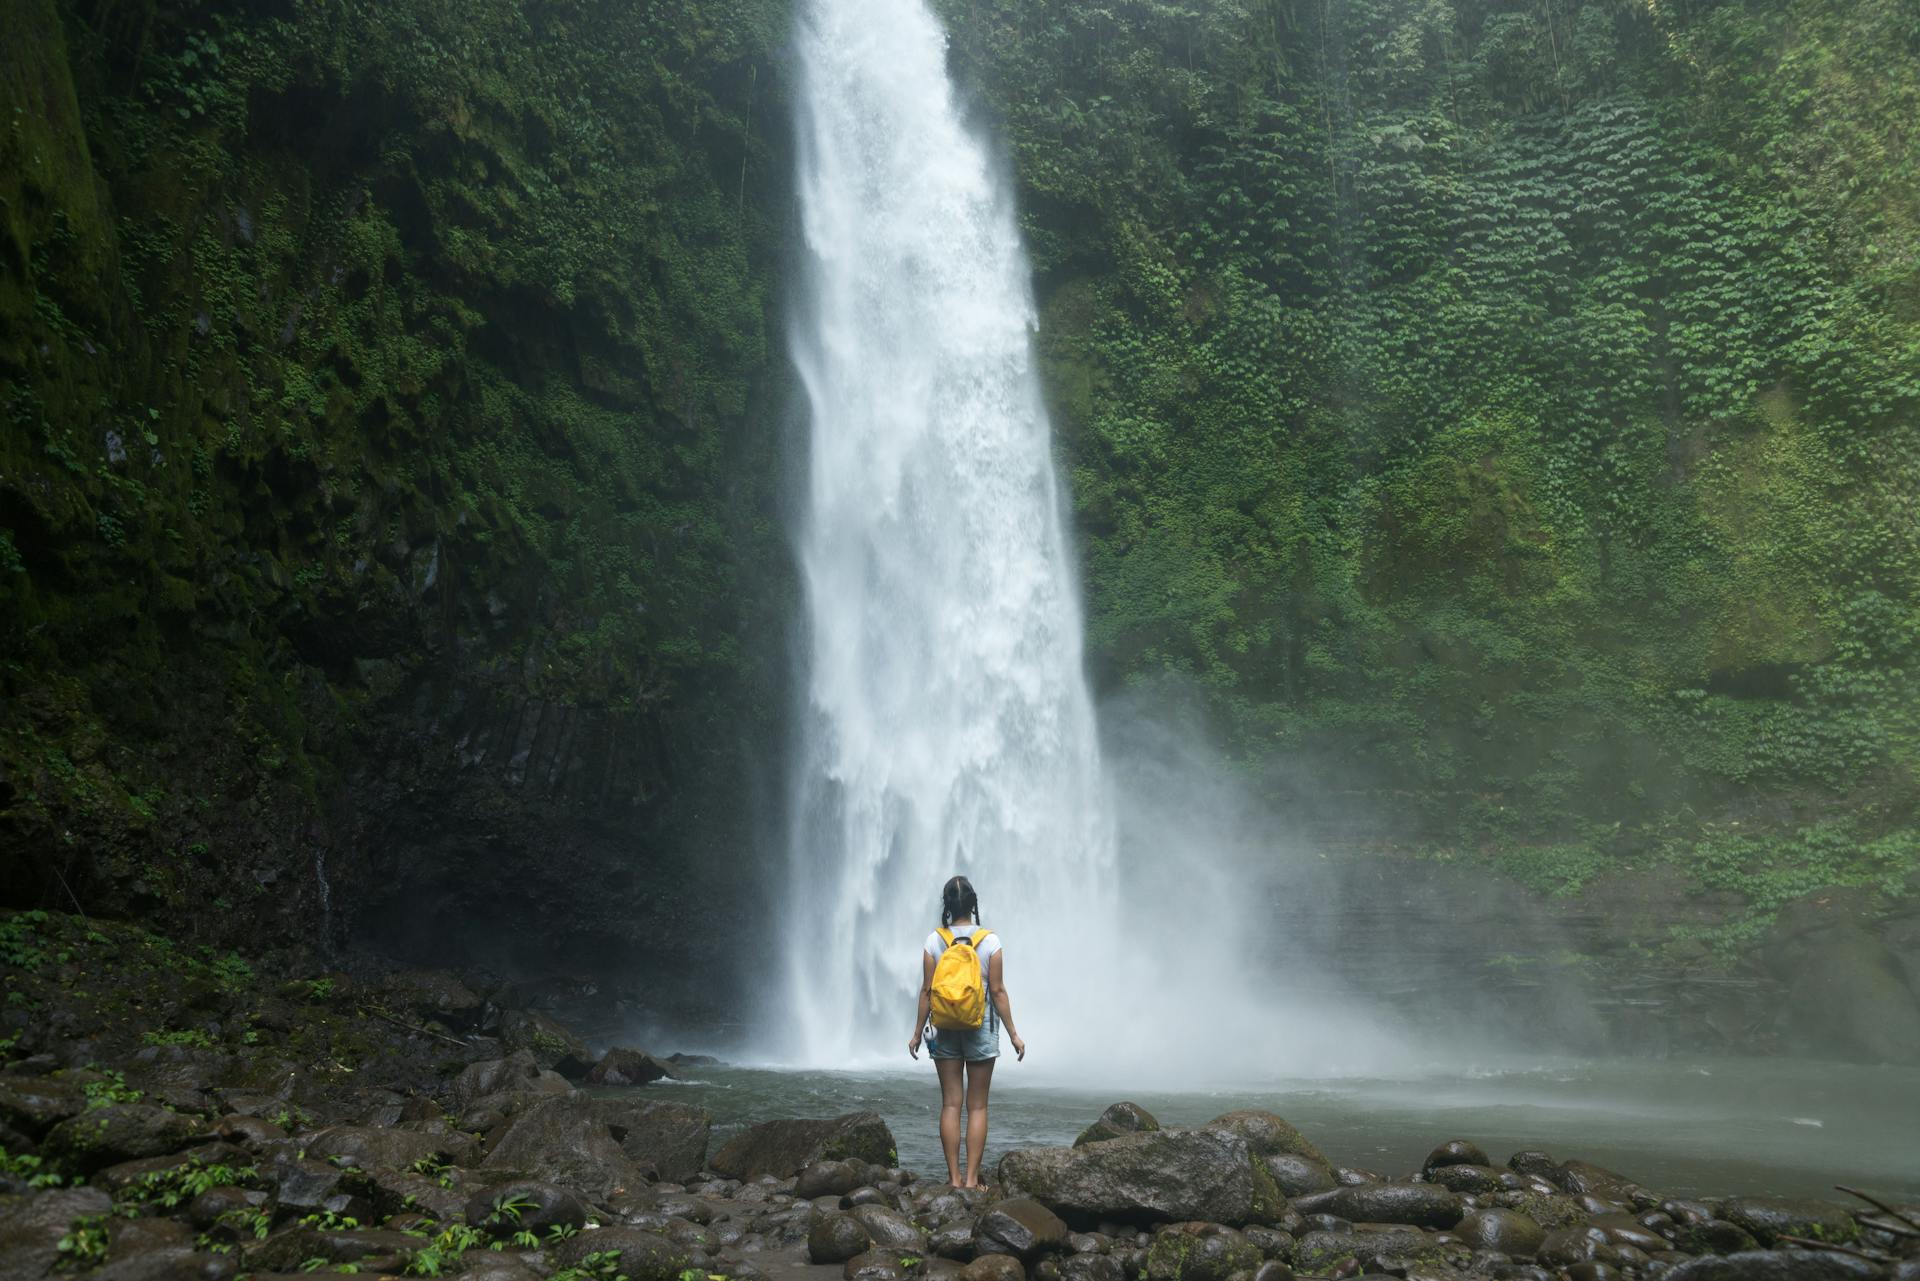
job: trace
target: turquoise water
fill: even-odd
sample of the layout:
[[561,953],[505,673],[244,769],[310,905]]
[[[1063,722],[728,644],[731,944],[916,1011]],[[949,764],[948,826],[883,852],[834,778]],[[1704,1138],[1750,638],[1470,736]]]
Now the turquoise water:
[[[1611,1167],[1665,1194],[1694,1196],[1745,1194],[1830,1195],[1836,1182],[1903,1197],[1920,1197],[1920,1068],[1871,1068],[1791,1060],[1599,1061],[1543,1065],[1520,1071],[1450,1073],[1394,1079],[1296,1081],[1204,1091],[1085,1087],[1040,1073],[1007,1057],[996,1071],[988,1162],[1009,1147],[1067,1143],[1109,1103],[1124,1098],[1140,1103],[1166,1124],[1194,1124],[1236,1107],[1267,1107],[1291,1120],[1335,1162],[1401,1176],[1415,1169],[1429,1149],[1450,1138],[1471,1138],[1499,1162],[1519,1148],[1544,1148],[1561,1160],[1578,1157]],[[930,1064],[905,1061],[896,1069],[840,1072],[736,1067],[693,1069],[689,1082],[649,1087],[649,1092],[703,1104],[715,1114],[716,1144],[745,1124],[786,1116],[828,1116],[869,1108],[883,1115],[895,1135],[902,1164],[927,1174],[944,1171],[935,1129],[939,1096]]]

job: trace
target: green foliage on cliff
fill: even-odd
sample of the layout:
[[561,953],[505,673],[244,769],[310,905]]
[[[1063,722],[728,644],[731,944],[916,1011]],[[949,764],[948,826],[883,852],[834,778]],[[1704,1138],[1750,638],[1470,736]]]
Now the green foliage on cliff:
[[1672,856],[1777,903],[1776,865],[1886,884],[1917,862],[1915,773],[1920,760],[1920,223],[1920,18],[1895,0],[1674,4],[1588,0],[1287,0],[1185,7],[1151,0],[948,0],[958,64],[1008,138],[1040,279],[1041,339],[1083,535],[1093,660],[1106,685],[1174,672],[1197,682],[1241,754],[1301,760],[1339,799],[1302,802],[1322,820],[1381,814],[1395,839],[1442,849],[1490,849],[1531,880],[1566,887],[1636,856]]
[[[599,709],[644,725],[753,719],[769,680],[740,640],[761,608],[777,543],[765,513],[776,451],[758,400],[771,361],[765,318],[785,175],[767,72],[786,17],[771,0],[704,0],[693,6],[582,0],[284,0],[268,4],[26,0],[10,13],[0,65],[0,558],[0,843],[42,883],[49,850],[65,840],[106,856],[65,870],[167,902],[201,879],[231,894],[238,861],[309,863],[302,826],[323,816],[332,787],[372,744],[370,718],[393,708],[424,736],[488,698]],[[638,753],[615,786],[648,791],[664,768]]]

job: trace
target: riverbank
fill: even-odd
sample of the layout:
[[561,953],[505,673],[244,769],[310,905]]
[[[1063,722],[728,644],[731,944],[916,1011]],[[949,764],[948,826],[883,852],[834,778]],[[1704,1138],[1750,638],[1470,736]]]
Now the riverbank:
[[872,1113],[800,1121],[770,1114],[725,1133],[694,1091],[648,1085],[695,1069],[689,1062],[590,1046],[538,1007],[538,995],[432,972],[294,974],[232,955],[190,949],[130,926],[33,912],[0,919],[6,993],[0,1047],[0,1276],[92,1274],[130,1281],[332,1272],[580,1281],[833,1277],[854,1281],[1284,1281],[1289,1275],[1596,1279],[1614,1277],[1920,1277],[1920,1238],[1866,1205],[1764,1197],[1678,1198],[1565,1154],[1520,1150],[1503,1160],[1445,1134],[1417,1169],[1370,1170],[1342,1165],[1273,1113],[1247,1109],[1164,1129],[1140,1107],[1113,1107],[1072,1144],[1014,1149],[995,1162],[990,1193],[956,1193],[905,1168],[887,1123]]

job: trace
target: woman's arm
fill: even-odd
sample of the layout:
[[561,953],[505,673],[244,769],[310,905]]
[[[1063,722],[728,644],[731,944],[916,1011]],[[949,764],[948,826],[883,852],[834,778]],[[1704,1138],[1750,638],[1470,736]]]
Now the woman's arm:
[[[995,950],[989,961],[989,986],[991,999],[1019,1060],[1024,1061],[1025,1044],[1015,1029],[1010,1006],[1010,1000],[1003,978],[1003,947]],[[923,992],[923,1001],[927,998]]]
[[923,978],[917,1001],[917,1012],[912,1036],[908,1044],[910,1055],[917,1060],[930,1010],[930,985],[935,966],[935,958],[923,951]]

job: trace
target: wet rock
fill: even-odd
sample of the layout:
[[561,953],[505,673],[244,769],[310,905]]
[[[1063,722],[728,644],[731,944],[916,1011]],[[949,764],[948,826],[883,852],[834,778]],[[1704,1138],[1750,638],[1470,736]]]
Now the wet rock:
[[913,1254],[925,1254],[927,1244],[925,1235],[899,1210],[883,1204],[871,1203],[858,1206],[849,1211],[850,1215],[866,1229],[876,1248],[893,1250]]
[[1026,1270],[1019,1260],[1009,1255],[998,1254],[982,1256],[967,1264],[961,1274],[961,1281],[1025,1281]]
[[1702,1222],[1683,1225],[1675,1242],[1690,1254],[1704,1254],[1728,1255],[1756,1250],[1760,1244],[1755,1236],[1736,1224],[1720,1219],[1709,1219]]
[[462,1260],[461,1281],[537,1281],[546,1273],[540,1254],[486,1251],[468,1251]]
[[1332,1168],[1324,1162],[1295,1154],[1282,1152],[1269,1154],[1262,1158],[1279,1189],[1287,1197],[1298,1197],[1335,1188],[1337,1184]]
[[9,1076],[0,1079],[0,1122],[37,1141],[57,1124],[83,1112],[87,1101],[80,1087],[54,1078]]
[[1183,1223],[1166,1228],[1156,1234],[1147,1252],[1146,1269],[1148,1281],[1223,1281],[1237,1273],[1249,1273],[1263,1262],[1259,1249],[1243,1234],[1231,1228],[1209,1223]]
[[1458,1224],[1466,1210],[1459,1195],[1435,1185],[1377,1183],[1345,1187],[1293,1200],[1293,1208],[1303,1213],[1330,1213],[1353,1222],[1396,1224],[1446,1230]]
[[1519,1174],[1541,1178],[1558,1185],[1555,1181],[1561,1166],[1548,1153],[1539,1150],[1527,1149],[1513,1153],[1506,1165]]
[[1801,1250],[1747,1251],[1723,1257],[1711,1256],[1694,1259],[1678,1265],[1663,1275],[1663,1281],[1869,1281],[1882,1275],[1878,1266],[1866,1260],[1838,1253]]
[[887,1196],[875,1186],[859,1186],[841,1197],[840,1209],[850,1210],[863,1205],[887,1204]]
[[52,1270],[62,1257],[57,1246],[76,1218],[108,1214],[113,1205],[107,1193],[94,1188],[74,1188],[0,1200],[0,1277],[39,1277]]
[[411,970],[394,975],[384,986],[389,1000],[395,1005],[423,1019],[437,1021],[458,1032],[471,1031],[479,1026],[485,1009],[485,1001],[454,974],[443,970]]
[[1586,1261],[1569,1266],[1565,1271],[1566,1281],[1622,1281],[1627,1274],[1620,1268],[1596,1261]]
[[1431,1248],[1431,1242],[1424,1233],[1409,1228],[1397,1228],[1381,1232],[1309,1232],[1296,1243],[1292,1266],[1303,1272],[1325,1274],[1343,1259],[1352,1258],[1363,1267],[1371,1268],[1383,1261],[1413,1257]]
[[466,1220],[471,1225],[502,1236],[525,1230],[545,1236],[553,1227],[582,1228],[590,1217],[588,1205],[572,1191],[552,1184],[534,1180],[515,1180],[474,1194],[465,1205]]
[[238,1216],[263,1204],[267,1198],[265,1191],[229,1186],[210,1188],[196,1196],[187,1206],[188,1219],[201,1230],[211,1229],[230,1216]]
[[1146,1109],[1132,1102],[1118,1102],[1110,1106],[1074,1140],[1074,1147],[1119,1137],[1126,1134],[1157,1131],[1162,1127]]
[[1003,1253],[1012,1255],[1031,1265],[1044,1254],[1067,1249],[1068,1228],[1064,1221],[1038,1201],[1022,1196],[997,1202],[980,1217],[974,1229],[974,1247],[977,1254]]
[[709,1224],[715,1219],[716,1213],[712,1205],[700,1198],[685,1193],[667,1192],[656,1197],[654,1207],[657,1212],[672,1217],[681,1218],[696,1224]]
[[723,1176],[746,1180],[766,1173],[782,1177],[793,1176],[813,1162],[832,1159],[849,1159],[892,1167],[896,1162],[894,1138],[877,1113],[861,1112],[826,1120],[779,1120],[756,1125],[735,1136],[713,1156],[710,1167]]
[[593,1199],[605,1198],[619,1188],[638,1184],[642,1175],[613,1136],[592,1100],[576,1094],[545,1099],[507,1123],[492,1140],[482,1168],[512,1171],[539,1180],[573,1188]]
[[347,1164],[362,1170],[404,1170],[415,1165],[437,1160],[457,1164],[471,1164],[477,1155],[476,1145],[469,1135],[459,1134],[432,1136],[404,1129],[357,1126],[334,1126],[320,1131],[306,1140],[305,1145],[310,1155]]
[[1275,1113],[1254,1108],[1226,1113],[1208,1122],[1205,1128],[1230,1131],[1244,1138],[1252,1155],[1262,1157],[1283,1153],[1325,1162],[1325,1158],[1313,1144],[1304,1138],[1296,1128]]
[[1843,893],[1822,892],[1783,909],[1764,952],[1769,967],[1786,986],[1784,1025],[1793,1030],[1801,1045],[1826,1057],[1904,1064],[1920,1061],[1920,1002],[1887,943],[1851,910],[1851,898]]
[[308,1260],[323,1259],[335,1263],[353,1263],[368,1258],[397,1256],[419,1249],[422,1240],[399,1232],[380,1229],[327,1229],[315,1227],[303,1227],[280,1232],[266,1240],[243,1247],[242,1258],[247,1271],[298,1272]]
[[1430,1152],[1423,1164],[1423,1171],[1431,1174],[1434,1170],[1445,1167],[1466,1165],[1484,1167],[1490,1166],[1491,1162],[1484,1150],[1469,1141],[1456,1139],[1441,1145]]
[[843,1281],[904,1281],[909,1274],[909,1269],[899,1253],[890,1250],[874,1249],[846,1261],[842,1268]]
[[1462,1195],[1485,1195],[1518,1188],[1523,1182],[1521,1177],[1513,1172],[1484,1165],[1456,1164],[1435,1168],[1427,1173],[1427,1181]]
[[1270,1219],[1281,1208],[1281,1196],[1263,1162],[1253,1160],[1246,1138],[1232,1129],[1210,1127],[1192,1130],[1173,1129],[1130,1135],[1073,1148],[1035,1148],[1009,1152],[998,1165],[997,1182],[1010,1193],[1034,1197],[1074,1226],[1092,1226],[1104,1219],[1129,1222],[1204,1221],[1237,1226]]
[[145,1104],[114,1104],[62,1120],[47,1133],[43,1153],[87,1174],[121,1162],[171,1153],[187,1145],[208,1137],[203,1123],[195,1118]]
[[661,1234],[627,1226],[614,1226],[581,1233],[556,1243],[546,1251],[549,1264],[558,1269],[578,1266],[589,1254],[615,1254],[617,1271],[636,1281],[668,1281],[693,1264],[693,1256]]
[[973,1237],[972,1227],[965,1223],[956,1223],[936,1229],[929,1237],[929,1251],[939,1257],[964,1263],[974,1258]]
[[227,1281],[238,1273],[238,1263],[232,1256],[198,1251],[190,1245],[177,1245],[119,1258],[111,1258],[107,1264],[91,1274],[92,1281]]
[[664,1100],[595,1098],[589,1103],[631,1162],[667,1182],[679,1182],[695,1176],[706,1164],[712,1124],[711,1114],[705,1108]]
[[1590,1225],[1601,1230],[1606,1234],[1608,1243],[1616,1247],[1628,1246],[1649,1252],[1667,1249],[1668,1242],[1656,1232],[1651,1231],[1642,1225],[1631,1214],[1614,1214],[1594,1217]]
[[1610,1257],[1605,1234],[1599,1230],[1585,1227],[1569,1227],[1548,1232],[1537,1252],[1538,1259],[1546,1265],[1564,1267],[1598,1258]]
[[624,1047],[617,1047],[607,1051],[588,1071],[586,1078],[587,1084],[613,1086],[637,1086],[663,1079],[679,1079],[680,1073],[672,1064],[639,1049]]
[[863,1183],[865,1171],[863,1166],[849,1161],[814,1161],[799,1173],[795,1195],[809,1199],[825,1196],[845,1196]]
[[1784,1235],[1841,1243],[1853,1240],[1859,1231],[1851,1214],[1845,1207],[1821,1200],[1771,1197],[1736,1197],[1722,1202],[1719,1207],[1721,1217],[1751,1234],[1762,1244],[1771,1244]]
[[1585,1161],[1571,1160],[1560,1166],[1553,1181],[1565,1191],[1576,1196],[1592,1196],[1604,1198],[1624,1206],[1657,1204],[1658,1200],[1636,1183],[1622,1175]]
[[511,1049],[529,1053],[541,1067],[551,1068],[575,1079],[585,1076],[596,1061],[585,1043],[562,1024],[542,1012],[531,1010],[510,1010],[501,1016],[499,1032],[501,1040]]
[[1078,1254],[1062,1259],[1059,1263],[1061,1281],[1127,1281],[1127,1274],[1119,1261],[1110,1256],[1102,1254]]
[[482,1098],[508,1091],[527,1088],[540,1074],[541,1069],[530,1052],[520,1051],[499,1059],[487,1060],[470,1064],[457,1075],[449,1093],[459,1106],[465,1107]]
[[344,1186],[344,1172],[326,1161],[284,1155],[258,1168],[261,1177],[274,1191],[274,1201],[283,1214],[297,1217],[317,1213],[345,1214],[355,1198]]
[[1532,1219],[1515,1211],[1490,1207],[1470,1210],[1451,1231],[1468,1247],[1494,1250],[1506,1255],[1521,1257],[1533,1257],[1544,1241],[1547,1232]]
[[1295,1274],[1287,1264],[1276,1259],[1263,1262],[1253,1273],[1251,1281],[1294,1281]]
[[807,1235],[808,1256],[814,1264],[834,1264],[843,1263],[871,1249],[874,1243],[866,1228],[850,1214],[837,1212],[818,1218]]

